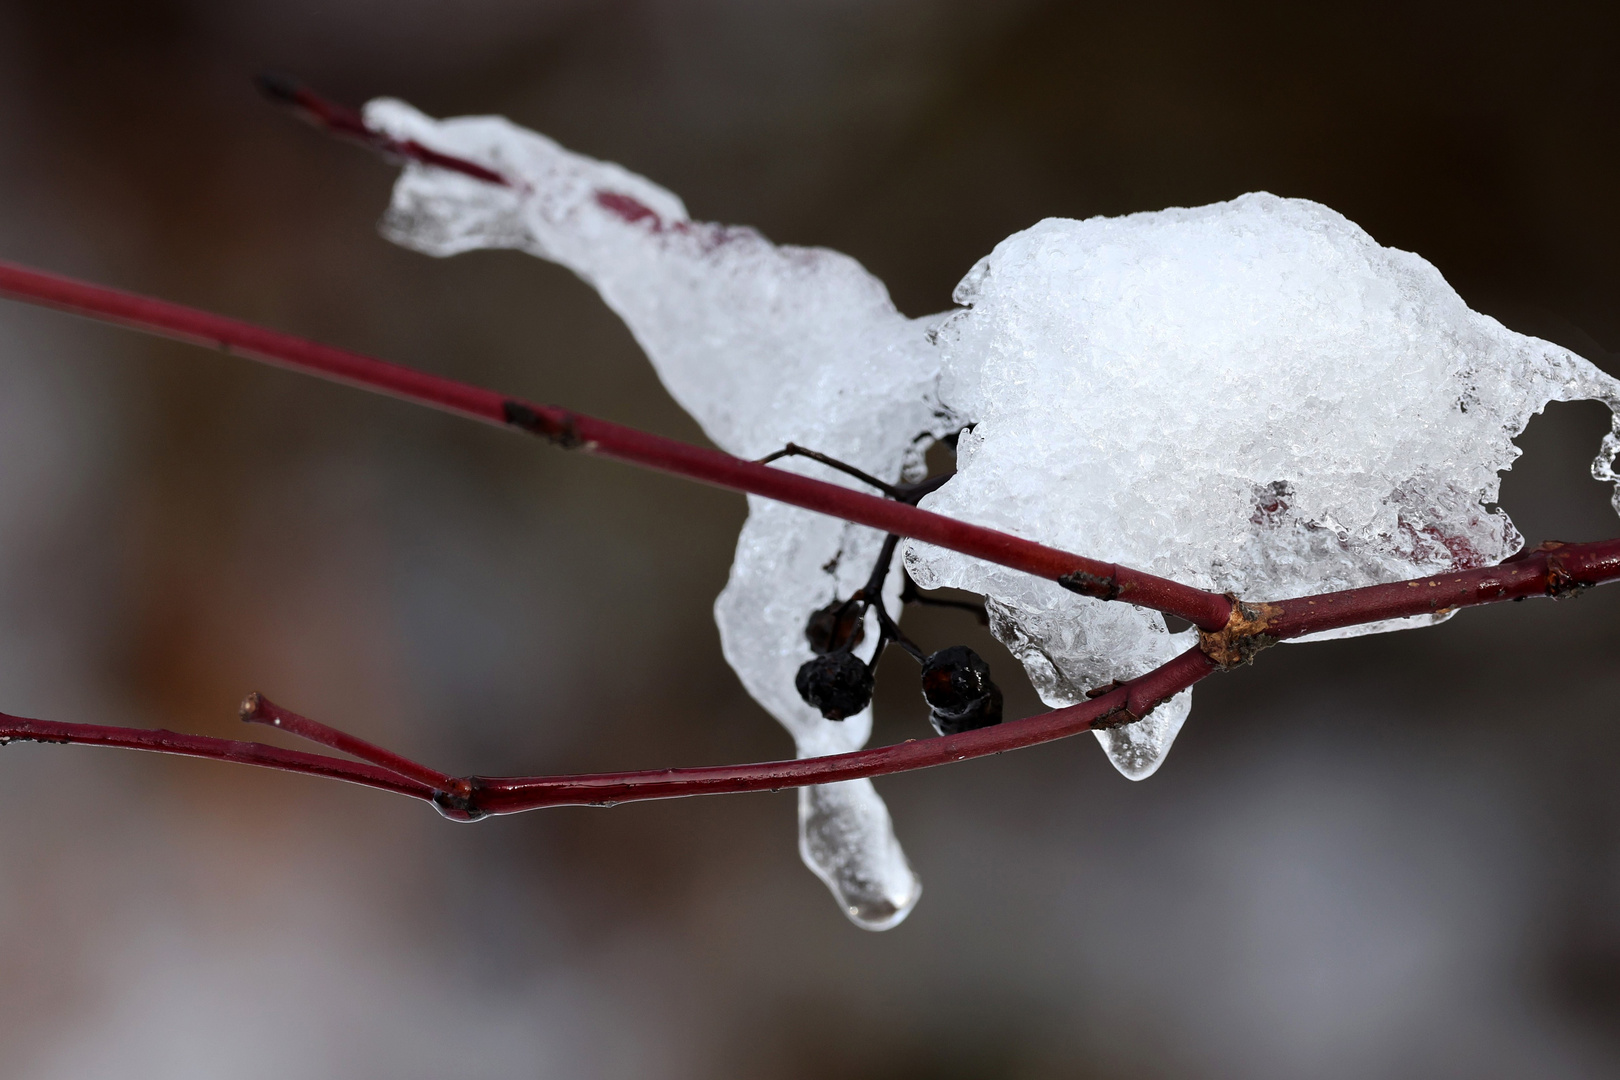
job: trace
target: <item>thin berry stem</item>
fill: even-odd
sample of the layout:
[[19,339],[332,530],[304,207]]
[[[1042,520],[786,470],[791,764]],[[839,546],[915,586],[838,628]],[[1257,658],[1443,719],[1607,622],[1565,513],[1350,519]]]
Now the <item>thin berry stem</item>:
[[797,456],[814,460],[844,473],[882,492],[890,498],[914,506],[924,497],[941,487],[955,475],[955,469],[912,483],[890,484],[876,478],[840,460],[825,454],[802,447],[790,442],[785,447],[757,460],[757,464],[769,464],[784,457]]
[[938,598],[925,595],[918,587],[907,571],[902,567],[904,585],[900,598],[901,604],[913,604],[961,610],[974,615],[980,626],[988,626],[988,614],[983,602],[974,602],[945,598]]
[[905,499],[905,494],[898,488],[874,477],[842,461],[819,452],[802,447],[790,442],[785,447],[756,460],[758,464],[765,465],[785,457],[796,456],[813,460],[842,472],[882,492],[890,498],[900,500]]
[[0,261],[0,295],[255,359],[546,438],[563,449],[578,449],[732,490],[754,494],[932,544],[1055,581],[1078,593],[1138,605],[1181,617],[1208,631],[1225,627],[1232,608],[1227,597],[1118,565],[1068,553],[1005,533],[927,512],[904,502],[882,498],[552,406],[537,405],[474,386],[181,305],[92,284]]
[[899,539],[898,535],[890,534],[885,540],[868,581],[846,604],[861,603],[863,618],[866,610],[875,609],[878,618],[880,631],[876,646],[867,666],[874,672],[890,641],[894,642],[919,661],[924,661],[925,653],[901,631],[896,621],[888,614],[882,594],[884,584],[890,571]]

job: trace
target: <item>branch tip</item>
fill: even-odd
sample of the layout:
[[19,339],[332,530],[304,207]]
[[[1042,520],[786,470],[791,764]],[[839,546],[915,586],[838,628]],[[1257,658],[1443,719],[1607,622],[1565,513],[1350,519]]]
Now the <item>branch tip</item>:
[[430,799],[437,811],[446,819],[460,823],[473,823],[490,815],[476,804],[476,793],[478,786],[476,779],[455,778],[444,789],[436,790]]
[[290,105],[297,105],[302,87],[295,79],[277,72],[263,72],[254,77],[255,86],[267,98],[279,104]]
[[542,409],[514,399],[506,399],[503,403],[504,424],[544,438],[563,449],[591,448],[594,444],[579,435],[574,414],[554,408]]
[[265,720],[262,714],[268,702],[257,690],[248,694],[243,700],[239,708],[239,719],[245,723],[275,723]]

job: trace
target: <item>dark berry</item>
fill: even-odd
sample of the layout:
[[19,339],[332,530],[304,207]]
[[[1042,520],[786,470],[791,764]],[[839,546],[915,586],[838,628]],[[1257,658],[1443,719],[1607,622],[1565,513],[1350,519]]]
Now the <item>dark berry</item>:
[[866,664],[850,652],[839,652],[816,657],[802,665],[796,676],[796,687],[802,699],[829,720],[840,721],[861,711],[870,703],[874,685],[873,675]]
[[931,708],[931,724],[940,734],[947,735],[999,724],[1002,720],[1003,694],[991,679],[989,666],[972,650],[964,646],[952,646],[929,655],[922,668],[922,690]]
[[852,601],[834,600],[831,604],[812,613],[805,627],[805,637],[812,651],[819,656],[851,649],[864,640],[864,612],[861,605]]

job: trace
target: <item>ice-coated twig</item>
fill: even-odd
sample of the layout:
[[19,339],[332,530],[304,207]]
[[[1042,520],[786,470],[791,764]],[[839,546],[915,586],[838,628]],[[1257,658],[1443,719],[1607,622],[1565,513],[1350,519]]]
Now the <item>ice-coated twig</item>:
[[[880,776],[968,760],[1056,740],[1097,727],[1131,722],[1214,672],[1249,662],[1266,644],[1323,630],[1436,611],[1543,596],[1561,598],[1620,579],[1619,538],[1591,543],[1545,545],[1502,565],[1266,604],[1241,605],[1231,627],[1219,634],[1204,634],[1199,645],[1139,678],[1123,682],[1080,704],[986,728],[837,755],[744,765],[527,778],[449,777],[256,698],[248,699],[255,713],[297,718],[275,725],[333,747],[388,762],[389,768],[244,742],[155,730],[40,721],[0,714],[0,743],[18,741],[110,746],[255,765],[351,782],[432,802],[447,816],[463,821],[560,805],[611,805],[622,802],[803,787]],[[406,767],[418,777],[447,780],[442,787],[396,770]]]
[[918,540],[1055,581],[1080,594],[1137,605],[1181,617],[1209,632],[1225,627],[1232,608],[1227,597],[1126,567],[1068,553],[1002,532],[935,514],[900,501],[882,498],[552,406],[529,403],[488,390],[185,306],[0,261],[0,295],[263,361],[542,437],[564,449],[577,449],[729,489],[754,494]]
[[516,187],[511,181],[497,172],[459,157],[442,153],[413,140],[399,140],[366,125],[361,114],[356,110],[324,98],[288,77],[266,72],[256,79],[259,89],[272,100],[289,107],[311,123],[332,134],[355,141],[394,161],[406,160],[454,171],[485,182],[507,187]]
[[[1233,621],[1241,614],[1249,625],[1238,637],[1270,638],[1278,641],[1345,627],[1410,616],[1438,614],[1458,608],[1542,596],[1565,599],[1620,577],[1620,539],[1585,543],[1549,541],[1494,566],[1268,603],[1241,603]],[[1203,634],[1205,642],[1222,641],[1223,634]]]

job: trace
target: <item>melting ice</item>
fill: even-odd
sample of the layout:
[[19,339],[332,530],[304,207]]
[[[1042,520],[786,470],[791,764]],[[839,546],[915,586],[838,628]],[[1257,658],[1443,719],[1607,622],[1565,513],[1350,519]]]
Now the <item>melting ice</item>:
[[[915,321],[896,312],[882,283],[838,252],[773,245],[750,229],[691,222],[675,195],[619,167],[575,154],[497,117],[435,121],[396,101],[377,100],[365,112],[371,126],[486,165],[518,182],[507,189],[445,171],[407,165],[383,225],[391,240],[437,256],[488,247],[516,248],[566,266],[593,285],[628,325],[668,389],[724,450],[757,458],[792,441],[826,452],[887,481],[918,478],[927,444],[963,427],[956,476],[923,504],[930,509],[1197,585],[1265,600],[1498,562],[1522,546],[1510,520],[1490,505],[1517,451],[1511,440],[1548,401],[1593,397],[1620,408],[1620,385],[1577,356],[1470,311],[1428,262],[1378,244],[1351,222],[1319,204],[1258,194],[1211,206],[1084,221],[1049,219],[1000,243],[957,287],[958,311]],[[714,609],[726,657],[752,695],[790,732],[802,757],[864,746],[871,713],[831,723],[798,699],[793,675],[810,654],[802,633],[808,613],[861,587],[883,540],[877,532],[752,497],[729,582]],[[1092,686],[1142,673],[1191,644],[1154,613],[1077,596],[1048,583],[921,544],[903,554],[920,585],[961,587],[986,595],[994,633],[1017,655],[1048,705],[1073,704]],[[858,925],[882,930],[905,918],[920,890],[872,783],[857,781],[800,791],[800,852]],[[1097,734],[1116,767],[1136,779],[1154,772],[1188,713],[1189,691],[1136,724]],[[854,482],[817,464],[789,458],[780,464],[837,483]],[[1593,470],[1606,480],[1619,442],[1612,436]],[[889,576],[891,612],[901,580]]]

